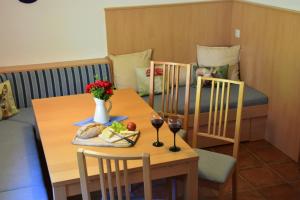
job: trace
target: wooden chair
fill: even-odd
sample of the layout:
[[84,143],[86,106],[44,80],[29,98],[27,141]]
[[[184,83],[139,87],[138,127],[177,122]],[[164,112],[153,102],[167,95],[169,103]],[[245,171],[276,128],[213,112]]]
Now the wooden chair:
[[[125,185],[125,194],[126,200],[129,200],[130,198],[128,175],[127,162],[129,160],[142,160],[143,164],[143,172],[144,194],[144,199],[148,200],[152,200],[152,190],[150,174],[150,155],[146,153],[135,155],[128,156],[114,155],[96,152],[88,150],[79,149],[77,153],[78,163],[80,175],[80,180],[83,200],[91,200],[90,193],[88,189],[88,176],[86,162],[86,157],[92,157],[98,159],[99,167],[100,184],[102,197],[103,200],[107,200],[107,195],[106,191],[108,186],[110,200],[114,200],[114,193],[113,178],[115,175],[115,181],[117,189],[117,194],[118,200],[122,200],[122,184],[121,177],[123,176],[124,180],[123,184]],[[123,163],[123,175],[121,175],[120,166],[120,162]],[[112,168],[112,162],[114,166],[114,174]],[[107,175],[107,178],[105,178],[105,170]],[[107,179],[108,185],[105,184]]]
[[[150,81],[149,102],[150,106],[156,109],[156,111],[166,118],[169,116],[177,116],[183,119],[183,129],[177,134],[184,138],[188,130],[189,103],[190,93],[191,64],[187,64],[167,62],[151,61],[150,66]],[[162,92],[158,103],[157,106],[154,106],[155,93],[154,90],[155,86],[154,84],[155,70],[158,66],[162,68]],[[184,113],[178,113],[179,108],[179,98],[183,98],[184,104]],[[183,96],[179,96],[179,88],[184,86],[185,91]]]
[[[197,87],[195,107],[195,112],[192,145],[195,149],[197,147],[197,136],[201,136],[224,141],[233,144],[233,155],[231,156],[199,149],[196,150],[199,155],[198,169],[199,181],[199,185],[211,186],[219,190],[222,195],[222,190],[232,174],[232,191],[233,199],[236,199],[237,179],[237,163],[240,139],[240,129],[242,109],[243,104],[244,82],[221,79],[198,77],[197,82]],[[211,81],[211,88],[208,117],[205,119],[201,118],[200,108],[201,100],[201,93],[204,81]],[[238,87],[237,102],[235,112],[229,112],[229,100],[235,98],[231,94],[231,87]],[[230,132],[227,124],[229,119],[235,121],[234,131]],[[203,128],[203,124],[207,124],[207,128]],[[208,123],[205,123],[206,119]]]

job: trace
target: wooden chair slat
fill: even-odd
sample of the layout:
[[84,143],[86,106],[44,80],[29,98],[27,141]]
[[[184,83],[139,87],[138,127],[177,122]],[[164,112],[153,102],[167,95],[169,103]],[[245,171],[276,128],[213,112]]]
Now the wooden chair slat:
[[218,103],[219,97],[219,82],[217,82],[217,87],[215,97],[216,95],[215,106],[214,116],[213,131],[213,135],[217,134],[216,133],[217,120],[218,108],[219,104],[218,106],[219,101]]
[[108,180],[108,184],[110,199],[113,200],[114,200],[114,191],[112,181],[112,174],[111,165],[111,161],[110,159],[106,159],[107,176]]
[[227,126],[228,120],[228,113],[229,105],[230,89],[230,84],[228,81],[227,87],[226,102],[225,110],[224,125],[223,133],[223,137],[226,137]]
[[105,175],[103,165],[103,160],[102,158],[98,158],[99,171],[100,181],[100,185],[102,197],[103,200],[107,200],[106,188],[105,181]]
[[119,162],[120,161],[116,159],[114,160],[115,162],[115,168],[116,180],[117,190],[118,200],[122,200],[122,186],[120,178]]
[[130,200],[129,187],[128,177],[127,162],[126,160],[123,160],[123,164],[124,178],[125,190],[126,200]]
[[225,83],[226,82],[222,82],[222,85],[221,98],[220,110],[219,119],[218,135],[219,136],[221,135],[222,121],[223,114],[224,100]]
[[85,156],[83,152],[83,149],[79,149],[77,153],[78,162],[80,178],[82,180],[80,181],[81,185],[83,199],[90,200],[91,200],[90,191],[89,193],[88,186],[88,176],[86,164],[86,160]]
[[175,102],[174,107],[175,113],[178,113],[178,96],[179,82],[179,66],[176,66],[176,70],[175,74],[176,78],[176,85],[175,98]]
[[211,82],[211,92],[210,96],[211,94],[210,99],[209,113],[208,128],[208,134],[212,133],[211,132],[211,125],[212,111],[214,96],[214,85],[215,81],[213,79]]

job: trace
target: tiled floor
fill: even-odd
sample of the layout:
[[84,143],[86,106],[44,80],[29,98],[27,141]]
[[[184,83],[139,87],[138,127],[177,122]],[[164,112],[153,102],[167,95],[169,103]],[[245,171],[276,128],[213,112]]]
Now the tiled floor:
[[[240,148],[238,183],[238,200],[300,200],[300,164],[296,163],[290,159],[284,154],[273,146],[264,140],[241,143]],[[168,195],[167,192],[165,179],[153,182],[153,197],[156,199],[166,199]],[[218,191],[207,188],[200,188],[198,200],[213,200],[218,199]],[[228,145],[209,148],[209,150],[221,153],[231,154],[232,146]],[[143,187],[138,185],[133,185],[133,194],[137,197],[143,195]],[[229,183],[225,188],[223,199],[231,199],[231,183]],[[182,190],[182,184],[177,187]]]

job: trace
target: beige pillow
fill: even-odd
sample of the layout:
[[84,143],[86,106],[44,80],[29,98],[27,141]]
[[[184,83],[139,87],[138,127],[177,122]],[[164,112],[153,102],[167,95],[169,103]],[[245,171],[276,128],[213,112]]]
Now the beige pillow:
[[7,119],[12,116],[18,113],[18,109],[16,107],[12,92],[10,83],[8,80],[1,83],[0,84],[0,120],[5,119]]
[[[140,96],[144,96],[149,95],[150,83],[150,78],[147,72],[150,72],[150,68],[136,68],[136,74],[137,80],[138,92]],[[155,74],[154,79],[154,93],[157,94],[161,93],[162,91],[162,74]],[[154,68],[157,70],[161,70],[162,72],[162,69],[158,67]]]
[[210,47],[197,45],[197,61],[199,66],[216,66],[214,67],[220,66],[229,65],[228,74],[228,79],[235,80],[239,80],[239,66],[238,68],[239,56],[240,46],[238,45],[230,47]]
[[109,55],[109,57],[112,61],[113,62],[114,82],[117,89],[126,88],[131,88],[137,90],[137,83],[136,79],[135,68],[139,67],[144,68],[149,67],[152,53],[152,49],[150,49],[143,51],[130,54],[116,55]]

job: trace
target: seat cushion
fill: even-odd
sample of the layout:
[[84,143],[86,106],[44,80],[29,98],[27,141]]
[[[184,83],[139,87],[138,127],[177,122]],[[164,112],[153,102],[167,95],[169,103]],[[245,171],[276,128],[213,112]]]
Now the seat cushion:
[[186,130],[182,129],[180,129],[177,133],[177,135],[184,139],[186,138],[187,132]]
[[46,200],[48,199],[47,195],[46,190],[44,187],[40,186],[36,186],[34,187],[30,187],[22,188],[14,190],[4,191],[5,192],[0,192],[0,199],[7,200]]
[[[26,195],[39,195],[39,193],[32,192],[31,188],[44,188],[44,184],[43,179],[42,172],[38,155],[37,147],[35,141],[34,131],[32,125],[14,121],[5,120],[0,122],[0,137],[2,138],[0,141],[0,161],[0,192],[7,192],[11,190],[21,189],[24,188],[28,192]],[[7,193],[8,197],[15,194],[11,193]],[[37,197],[31,199],[40,199]],[[46,196],[45,190],[43,190],[45,194]]]
[[29,107],[27,108],[23,108],[19,109],[19,113],[18,113],[12,117],[10,118],[9,119],[9,120],[14,121],[22,122],[30,124],[33,126],[35,126],[36,122],[35,121],[35,117],[34,112],[32,108],[33,107]]
[[205,150],[199,149],[195,149],[195,150],[198,154],[199,158],[198,163],[198,174],[199,178],[210,181],[218,183],[224,183],[227,179],[236,163],[236,159],[230,156]]
[[[268,97],[261,92],[255,89],[248,86],[245,86],[244,95],[244,100],[243,105],[244,107],[251,106],[267,104],[268,102]],[[203,90],[202,94],[201,107],[201,112],[207,112],[209,111],[210,99],[210,92],[211,88],[209,87],[204,87]],[[178,97],[179,97],[178,102],[178,113],[183,115],[184,111],[184,104],[185,90],[185,86],[181,86],[180,88],[179,86]],[[229,106],[231,108],[236,108],[237,104],[238,86],[234,85],[232,85],[230,91],[231,89],[231,93],[229,101],[230,101]],[[189,114],[193,114],[195,110],[196,88],[192,85],[190,88],[190,101]],[[154,100],[154,108],[156,111],[160,111],[161,101],[161,94],[159,95],[155,95]],[[149,100],[149,96],[144,96],[143,98],[148,104]]]

